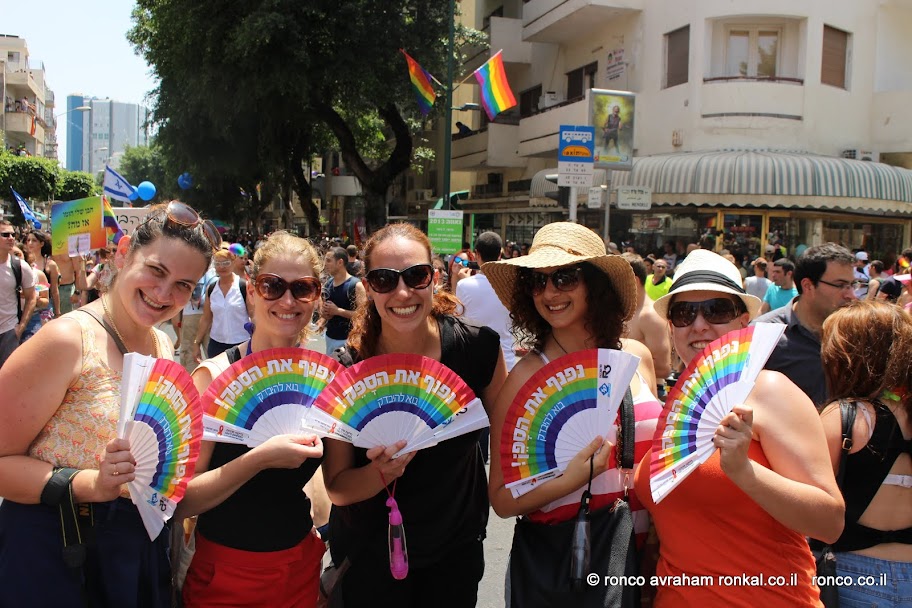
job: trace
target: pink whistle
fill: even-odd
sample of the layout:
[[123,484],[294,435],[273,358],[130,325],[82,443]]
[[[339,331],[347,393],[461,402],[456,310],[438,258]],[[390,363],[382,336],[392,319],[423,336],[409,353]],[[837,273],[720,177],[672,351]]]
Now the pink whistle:
[[390,566],[391,573],[394,579],[399,580],[405,579],[408,573],[408,558],[403,520],[396,501],[393,497],[389,497],[385,505],[390,508],[389,521],[389,531],[388,535]]

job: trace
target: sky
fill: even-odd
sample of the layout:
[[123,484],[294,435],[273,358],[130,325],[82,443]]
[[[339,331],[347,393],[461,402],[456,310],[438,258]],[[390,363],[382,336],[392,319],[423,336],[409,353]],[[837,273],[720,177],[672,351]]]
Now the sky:
[[[126,33],[132,27],[131,12],[135,3],[131,0],[85,0],[81,2],[54,0],[44,4],[15,0],[0,0],[0,33],[18,36],[26,40],[31,68],[40,68],[42,62],[46,71],[46,81],[55,95],[55,114],[66,111],[66,97],[72,94],[103,98],[109,97],[117,101],[149,105],[145,96],[156,85],[146,61],[135,54],[132,45],[126,40]],[[65,163],[66,139],[65,116],[59,116],[57,136],[59,161]]]

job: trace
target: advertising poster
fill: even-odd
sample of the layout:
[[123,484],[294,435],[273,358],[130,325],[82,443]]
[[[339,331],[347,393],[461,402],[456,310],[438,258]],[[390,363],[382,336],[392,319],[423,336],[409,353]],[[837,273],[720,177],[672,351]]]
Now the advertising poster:
[[596,89],[592,89],[590,93],[589,124],[595,128],[595,167],[616,170],[631,170],[633,161],[635,115],[635,96],[630,92]]

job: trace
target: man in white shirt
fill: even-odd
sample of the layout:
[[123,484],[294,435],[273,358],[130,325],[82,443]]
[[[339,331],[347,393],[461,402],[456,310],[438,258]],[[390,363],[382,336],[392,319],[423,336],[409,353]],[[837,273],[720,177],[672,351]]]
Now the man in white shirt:
[[[9,221],[0,220],[0,368],[19,344],[19,340],[33,312],[37,299],[34,274],[29,264],[11,254],[12,250],[15,245],[15,233]],[[21,270],[21,281],[17,281],[12,264],[18,265]],[[23,301],[20,312],[20,295]]]
[[[510,331],[512,324],[509,312],[500,301],[484,274],[476,272],[473,276],[470,266],[459,270],[455,293],[463,306],[463,317],[466,321],[482,326],[488,326],[499,334],[507,370],[511,370],[516,361],[515,349],[515,341]],[[493,232],[484,232],[475,241],[475,251],[480,264],[499,260],[502,252],[502,241],[499,235]]]

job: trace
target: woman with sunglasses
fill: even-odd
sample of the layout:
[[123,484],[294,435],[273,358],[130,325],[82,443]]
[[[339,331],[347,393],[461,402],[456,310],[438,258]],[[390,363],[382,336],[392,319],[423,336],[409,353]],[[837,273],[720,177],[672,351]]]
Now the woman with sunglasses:
[[[324,472],[327,490],[334,505],[330,519],[331,552],[337,566],[348,560],[350,566],[339,583],[345,606],[389,605],[404,608],[434,605],[448,607],[475,607],[478,587],[484,568],[483,542],[489,509],[485,486],[485,470],[477,444],[481,430],[442,442],[436,446],[392,459],[393,454],[408,446],[405,441],[364,451],[342,442],[327,439]],[[427,236],[409,224],[391,224],[376,232],[367,242],[364,253],[366,300],[359,303],[347,345],[333,354],[346,365],[380,354],[413,353],[439,361],[460,375],[488,409],[507,375],[497,333],[489,328],[467,325],[454,316],[458,303],[447,290],[434,291],[436,276],[431,260],[431,248]],[[395,497],[402,515],[408,540],[409,573],[403,581],[391,578],[387,540],[389,510],[386,505],[388,493]]]
[[[652,516],[659,542],[659,559],[656,573],[659,577],[708,576],[715,584],[689,586],[669,584],[659,586],[655,606],[820,606],[819,591],[812,581],[816,568],[805,535],[831,542],[839,536],[843,526],[844,503],[834,478],[822,425],[810,398],[781,373],[763,370],[744,404],[736,405],[715,430],[713,441],[718,450],[657,505],[652,500],[649,477],[652,449],[643,458],[634,479],[637,492]],[[744,292],[737,267],[711,251],[696,250],[677,267],[669,293],[655,302],[656,311],[668,319],[674,347],[686,365],[714,340],[731,331],[746,327],[761,307],[759,299]],[[743,588],[726,586],[726,581],[763,574],[765,583]],[[665,403],[655,441],[660,440],[673,403]],[[769,582],[779,575],[787,584]]]
[[[13,353],[0,372],[0,494],[0,569],[7,584],[0,585],[0,606],[141,606],[170,607],[169,528],[151,541],[125,485],[134,479],[135,466],[128,441],[116,438],[116,426],[120,413],[120,388],[124,350],[170,359],[174,350],[167,335],[153,328],[186,305],[195,284],[209,264],[218,233],[183,202],[153,208],[146,220],[118,244],[113,282],[102,298],[47,325]],[[67,521],[69,556],[77,556],[76,527],[93,539],[84,561],[64,562],[63,521]]]
[[[178,507],[176,518],[200,514],[196,528],[196,549],[183,589],[184,606],[314,606],[317,599],[320,565],[325,546],[314,531],[309,499],[302,489],[320,465],[323,454],[322,441],[313,434],[279,435],[252,449],[242,445],[203,442],[194,477]],[[247,287],[255,328],[250,339],[202,363],[193,373],[194,383],[202,395],[213,379],[242,357],[271,348],[298,347],[306,343],[307,328],[320,299],[322,260],[310,243],[283,231],[273,233],[255,253],[253,279]]]
[[244,327],[250,320],[250,311],[247,293],[247,281],[239,277],[234,271],[236,256],[228,250],[222,249],[214,254],[214,268],[218,279],[207,287],[207,296],[204,303],[203,314],[198,327],[196,336],[191,346],[193,356],[197,362],[201,362],[201,343],[208,331],[209,337],[207,349],[207,358],[213,358],[229,349],[247,340],[249,335]]
[[51,256],[52,247],[50,235],[42,231],[32,230],[26,237],[24,244],[33,259],[31,263],[34,269],[43,271],[48,281],[52,312],[52,318],[60,315],[59,279],[60,275],[57,264]]
[[[648,447],[661,406],[649,388],[656,385],[651,355],[641,343],[621,338],[636,308],[636,279],[628,262],[619,255],[607,255],[603,240],[588,228],[574,223],[558,222],[544,226],[536,233],[528,255],[504,261],[485,263],[483,270],[502,303],[511,311],[515,334],[531,343],[532,351],[515,365],[497,400],[495,413],[492,418],[491,437],[500,439],[506,413],[523,384],[547,363],[573,352],[599,348],[624,350],[642,358],[630,386],[635,420],[634,457],[636,461]],[[522,516],[535,523],[552,525],[573,519],[577,514],[583,494],[591,480],[592,510],[607,508],[625,494],[629,495],[637,542],[644,543],[649,521],[632,490],[630,471],[625,474],[618,466],[606,437],[598,437],[576,456],[562,474],[517,499],[505,486],[501,465],[501,448],[492,444],[489,489],[492,506],[500,517]],[[534,573],[518,572],[524,559],[512,558],[511,575],[534,576]],[[508,584],[507,604],[519,607],[521,600]],[[585,600],[601,603],[596,597],[601,588],[591,587]],[[592,555],[608,553],[611,547],[592,546]]]

